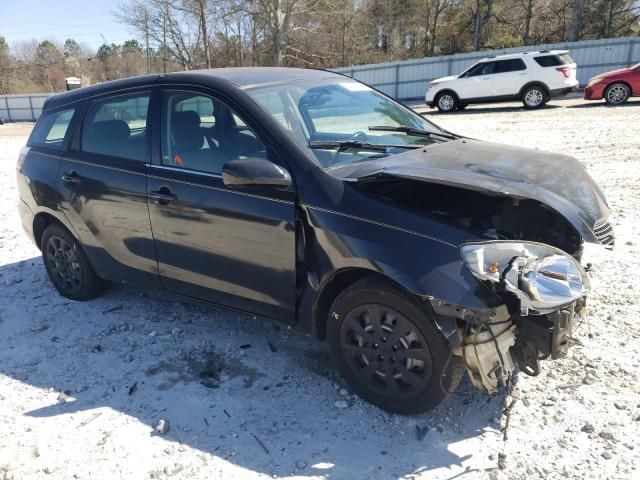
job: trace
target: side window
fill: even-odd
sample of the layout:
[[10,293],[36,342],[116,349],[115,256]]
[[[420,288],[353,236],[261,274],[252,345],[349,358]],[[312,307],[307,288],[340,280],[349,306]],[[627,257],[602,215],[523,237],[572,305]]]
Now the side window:
[[238,114],[221,101],[209,96],[191,92],[177,91],[167,91],[163,93],[162,108],[162,164],[211,173],[220,173],[225,162],[239,158],[258,157],[266,158],[266,150],[263,144],[241,118]]
[[60,110],[53,112],[44,113],[37,122],[29,141],[29,146],[44,146],[56,149],[62,149],[69,125],[76,110],[70,107],[70,109]]
[[82,151],[86,152],[106,155],[140,161],[147,161],[147,119],[150,97],[150,93],[123,96],[96,101],[92,103],[85,117],[82,130]]
[[526,70],[526,66],[523,60],[519,58],[514,59],[504,60],[495,62],[495,68],[494,73],[504,73],[516,71]]
[[494,68],[495,62],[486,62],[478,65],[471,71],[470,71],[468,76],[475,76],[488,75],[494,73]]

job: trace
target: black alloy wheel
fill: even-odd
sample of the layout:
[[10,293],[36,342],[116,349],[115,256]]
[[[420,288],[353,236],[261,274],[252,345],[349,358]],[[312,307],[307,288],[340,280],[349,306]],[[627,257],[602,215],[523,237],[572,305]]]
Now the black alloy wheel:
[[57,235],[53,235],[48,238],[45,248],[45,258],[54,283],[66,292],[72,295],[80,291],[82,287],[82,277],[79,260],[71,244],[65,239]]
[[95,297],[104,291],[109,283],[98,277],[76,239],[64,228],[57,224],[52,224],[45,229],[41,241],[41,248],[44,264],[50,279],[58,292],[65,297],[75,300],[86,300]]

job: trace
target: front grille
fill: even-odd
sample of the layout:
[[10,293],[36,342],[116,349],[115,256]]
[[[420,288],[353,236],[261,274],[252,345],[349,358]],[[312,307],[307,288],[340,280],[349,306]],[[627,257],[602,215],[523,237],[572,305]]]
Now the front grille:
[[613,229],[611,225],[608,221],[604,220],[600,220],[595,223],[593,230],[595,236],[601,244],[613,247],[615,242],[614,239]]

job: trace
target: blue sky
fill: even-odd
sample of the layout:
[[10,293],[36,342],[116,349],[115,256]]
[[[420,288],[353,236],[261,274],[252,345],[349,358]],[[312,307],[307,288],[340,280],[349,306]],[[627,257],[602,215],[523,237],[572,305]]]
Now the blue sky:
[[130,29],[123,25],[118,23],[112,13],[117,7],[121,0],[0,0],[0,36],[4,36],[10,45],[18,41],[34,39],[40,40],[49,39],[63,41],[71,37],[96,49],[103,42],[101,33],[109,43],[120,43],[124,40],[137,37]]

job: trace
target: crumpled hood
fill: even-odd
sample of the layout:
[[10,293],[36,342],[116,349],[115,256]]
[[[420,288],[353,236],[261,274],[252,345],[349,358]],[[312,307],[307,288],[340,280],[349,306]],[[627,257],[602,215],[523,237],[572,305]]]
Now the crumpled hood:
[[465,139],[427,146],[387,157],[355,164],[348,168],[341,168],[339,173],[343,178],[363,181],[381,176],[389,176],[442,184],[507,196],[537,200],[560,213],[573,225],[587,242],[599,243],[592,230],[597,220],[607,219],[609,212],[604,195],[579,161],[572,157],[540,151],[473,140]]

